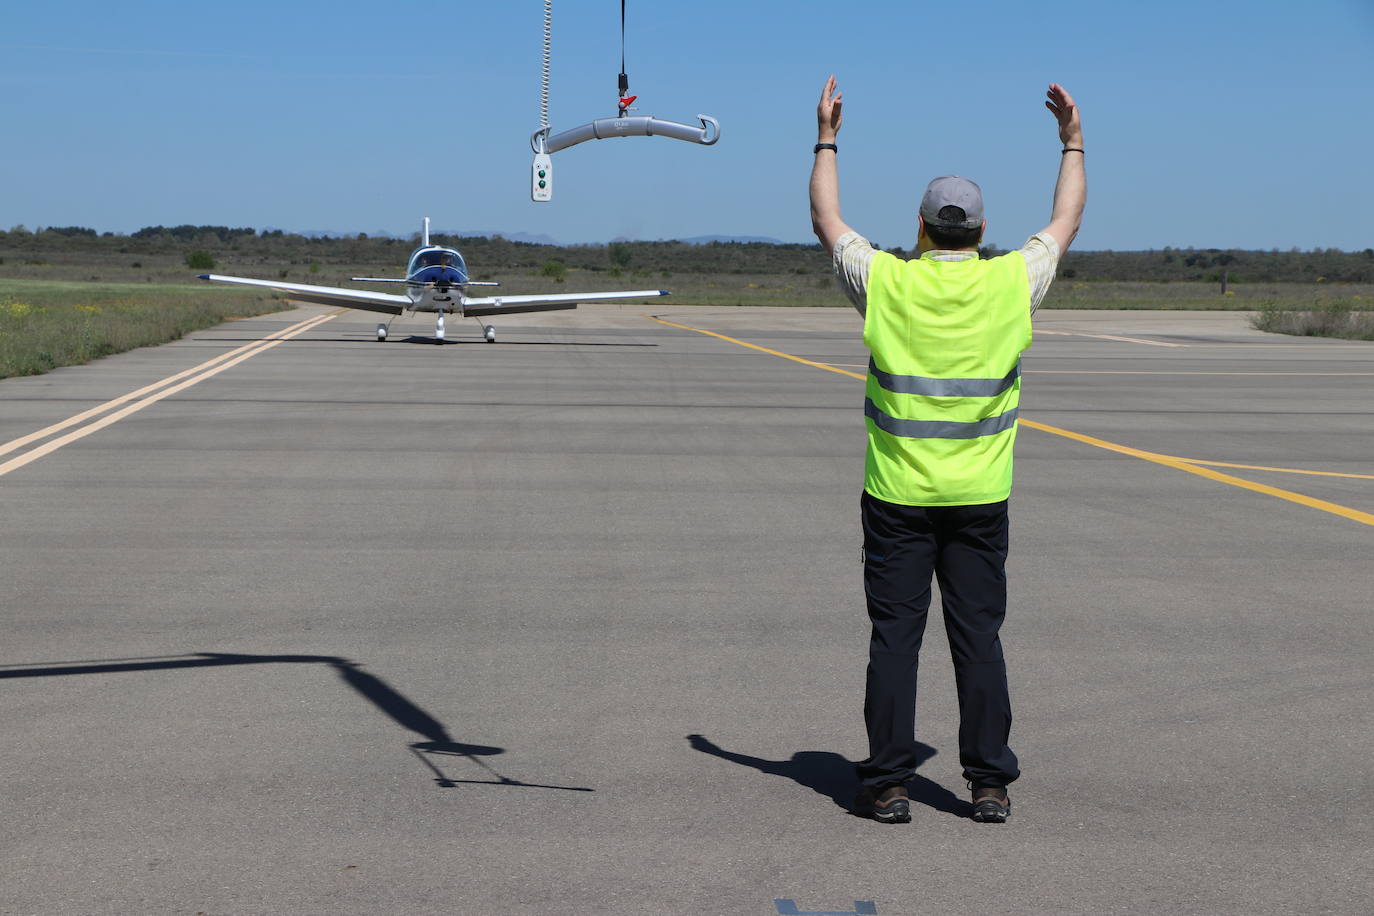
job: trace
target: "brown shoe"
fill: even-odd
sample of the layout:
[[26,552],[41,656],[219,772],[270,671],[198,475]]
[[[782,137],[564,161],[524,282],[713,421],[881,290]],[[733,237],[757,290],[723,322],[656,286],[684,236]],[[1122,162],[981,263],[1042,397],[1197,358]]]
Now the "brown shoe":
[[861,789],[855,801],[854,813],[862,816],[869,817],[883,823],[907,823],[911,821],[909,795],[904,785],[895,785],[876,792],[866,787]]
[[1010,816],[1011,804],[1005,788],[993,787],[983,787],[972,789],[973,808],[972,819],[977,822],[986,823],[1005,823]]

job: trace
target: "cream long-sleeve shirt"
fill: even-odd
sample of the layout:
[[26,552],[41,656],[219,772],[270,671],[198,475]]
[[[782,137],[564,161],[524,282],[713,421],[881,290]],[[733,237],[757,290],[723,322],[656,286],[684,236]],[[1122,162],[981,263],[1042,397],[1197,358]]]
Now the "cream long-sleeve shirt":
[[[871,261],[876,251],[869,242],[855,231],[844,233],[836,242],[832,255],[836,274],[842,289],[861,315],[865,314],[867,286]],[[1030,310],[1033,314],[1043,299],[1055,275],[1060,254],[1057,242],[1048,233],[1037,233],[1029,238],[1020,250],[1026,263],[1030,289]],[[979,257],[975,251],[934,250],[925,253],[923,257],[935,260],[962,260]]]

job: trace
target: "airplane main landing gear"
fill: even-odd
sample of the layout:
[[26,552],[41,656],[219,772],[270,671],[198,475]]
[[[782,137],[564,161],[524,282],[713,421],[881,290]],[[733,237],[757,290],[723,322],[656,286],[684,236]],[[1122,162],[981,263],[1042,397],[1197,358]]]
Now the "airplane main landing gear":
[[487,343],[494,343],[496,340],[496,331],[494,327],[490,325],[486,325],[484,328],[484,336]]
[[388,329],[387,324],[382,323],[377,325],[376,334],[376,340],[383,343],[387,338],[388,334]]

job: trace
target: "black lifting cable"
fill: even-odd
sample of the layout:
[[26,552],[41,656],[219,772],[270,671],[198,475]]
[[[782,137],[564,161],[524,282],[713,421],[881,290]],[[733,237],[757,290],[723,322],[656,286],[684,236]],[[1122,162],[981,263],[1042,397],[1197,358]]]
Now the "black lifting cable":
[[638,97],[629,95],[629,83],[626,71],[625,56],[626,12],[626,0],[621,0],[620,6],[621,10],[621,63],[618,81],[618,117],[625,117],[630,105]]

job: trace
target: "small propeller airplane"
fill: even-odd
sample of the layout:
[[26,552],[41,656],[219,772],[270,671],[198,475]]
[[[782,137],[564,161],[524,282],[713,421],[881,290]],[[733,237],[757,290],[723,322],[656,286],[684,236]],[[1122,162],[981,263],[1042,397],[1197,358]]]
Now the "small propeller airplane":
[[[468,297],[467,288],[479,286],[499,286],[497,282],[474,281],[469,279],[464,259],[456,249],[430,244],[430,218],[423,219],[421,246],[411,253],[405,279],[352,277],[351,282],[398,283],[406,285],[405,296],[347,288],[299,284],[211,274],[198,275],[199,279],[215,282],[261,287],[287,293],[290,299],[315,304],[352,308],[389,314],[394,317],[376,327],[377,341],[387,340],[391,320],[405,312],[436,312],[435,343],[443,344],[445,337],[445,314],[451,314],[478,319],[491,315],[576,308],[578,303],[667,296],[668,290],[646,290],[536,295]],[[488,324],[483,326],[484,339],[491,344],[496,338],[495,328]]]

